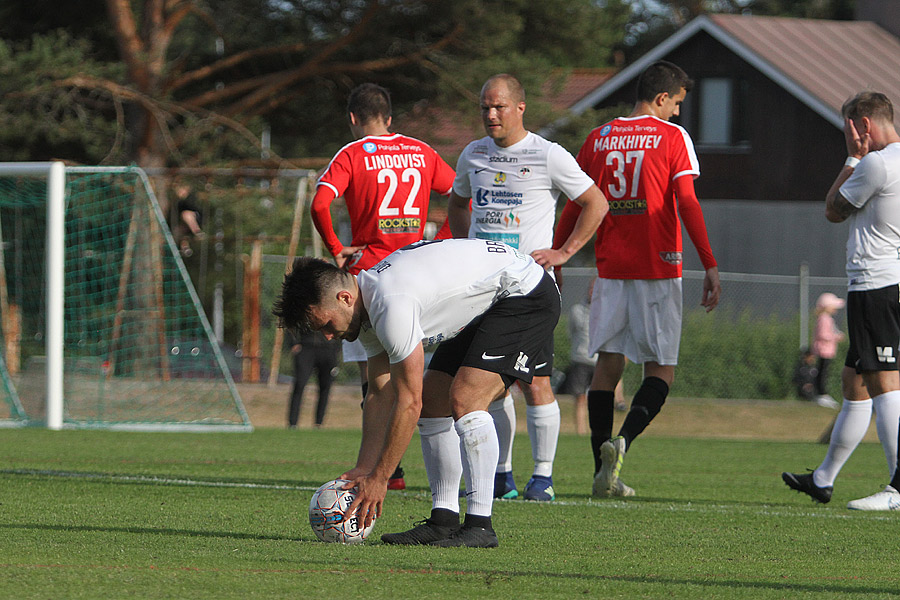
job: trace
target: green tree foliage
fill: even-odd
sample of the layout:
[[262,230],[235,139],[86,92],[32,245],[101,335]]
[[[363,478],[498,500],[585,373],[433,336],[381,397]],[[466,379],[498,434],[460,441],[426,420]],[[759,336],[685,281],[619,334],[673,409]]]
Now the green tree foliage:
[[266,122],[272,127],[274,155],[326,156],[347,138],[344,105],[348,90],[362,81],[374,80],[391,88],[399,110],[427,98],[446,104],[470,102],[486,76],[499,71],[515,72],[535,91],[555,67],[606,66],[630,11],[625,1],[561,0],[549,3],[520,0],[283,0],[169,0],[110,0],[68,4],[54,14],[56,2],[37,0],[31,5],[0,8],[0,34],[5,43],[3,112],[12,120],[28,115],[13,131],[0,131],[0,148],[18,147],[17,157],[43,158],[53,156],[85,162],[137,162],[145,166],[200,165],[260,156],[258,137]]
[[110,90],[81,88],[76,82],[86,76],[114,81],[121,78],[121,69],[116,62],[98,62],[92,58],[88,40],[72,38],[65,30],[55,30],[42,35],[35,35],[30,40],[9,42],[0,40],[0,147],[4,160],[45,160],[56,158],[102,163],[108,156],[117,154],[123,142],[118,123],[124,119],[125,107]]

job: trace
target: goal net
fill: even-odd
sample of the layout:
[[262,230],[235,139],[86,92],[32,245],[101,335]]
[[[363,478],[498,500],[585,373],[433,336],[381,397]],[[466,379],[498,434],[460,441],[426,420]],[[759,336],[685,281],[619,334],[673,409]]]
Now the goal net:
[[45,425],[51,428],[107,428],[141,430],[251,430],[251,426],[232,378],[145,174],[138,168],[63,167],[62,163],[0,163],[0,356],[0,425]]

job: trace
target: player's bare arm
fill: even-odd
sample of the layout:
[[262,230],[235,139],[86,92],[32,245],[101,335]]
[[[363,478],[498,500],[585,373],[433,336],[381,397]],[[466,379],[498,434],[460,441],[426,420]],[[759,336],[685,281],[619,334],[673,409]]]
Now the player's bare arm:
[[374,469],[383,445],[390,417],[395,404],[394,389],[391,383],[390,367],[387,353],[382,353],[368,359],[368,390],[363,409],[362,438],[356,466],[349,471],[343,474],[341,478],[351,480],[357,477],[371,473]]
[[[348,487],[358,487],[357,497],[347,513],[352,514],[358,508],[359,515],[364,517],[364,526],[368,527],[376,516],[380,515],[382,506],[387,490],[387,482],[409,444],[414,432],[421,412],[422,390],[422,383],[424,368],[424,352],[420,343],[410,356],[403,360],[390,366],[390,387],[393,391],[395,400],[386,423],[382,446],[373,453],[377,459],[371,471],[352,480]],[[367,462],[371,459],[362,457],[362,448],[359,461]]]
[[852,215],[857,209],[838,192],[829,196],[826,200],[826,218],[831,222],[839,223],[844,221]]
[[448,204],[448,219],[451,232],[454,238],[467,238],[470,224],[469,198],[465,198],[459,195],[455,191],[451,191]]
[[711,267],[705,271],[701,301],[701,305],[709,312],[716,308],[720,300],[721,290],[719,275],[717,267]]
[[572,201],[582,207],[571,233],[559,249],[540,249],[531,253],[536,262],[545,268],[558,266],[565,263],[593,237],[609,210],[609,206],[605,196],[595,185],[591,185],[584,193]]

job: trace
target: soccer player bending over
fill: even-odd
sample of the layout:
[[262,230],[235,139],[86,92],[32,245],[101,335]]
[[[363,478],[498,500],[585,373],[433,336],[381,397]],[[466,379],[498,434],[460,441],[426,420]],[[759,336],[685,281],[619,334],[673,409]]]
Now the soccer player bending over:
[[[381,512],[389,478],[404,453],[418,423],[424,460],[432,494],[431,516],[408,531],[381,536],[385,543],[448,546],[495,547],[499,543],[491,521],[494,477],[499,451],[497,435],[487,406],[515,381],[531,382],[536,365],[547,360],[544,341],[558,322],[561,298],[553,279],[534,259],[496,240],[459,239],[417,243],[395,252],[371,268],[355,276],[321,260],[300,258],[284,281],[282,294],[274,311],[285,328],[322,331],[326,338],[360,339],[368,357],[370,387],[364,411],[363,436],[356,466],[341,476],[359,489],[350,513],[357,509],[366,527]],[[465,474],[468,512],[459,526],[459,480]],[[438,344],[427,371],[424,364],[424,346]],[[598,221],[585,223],[595,229]]]

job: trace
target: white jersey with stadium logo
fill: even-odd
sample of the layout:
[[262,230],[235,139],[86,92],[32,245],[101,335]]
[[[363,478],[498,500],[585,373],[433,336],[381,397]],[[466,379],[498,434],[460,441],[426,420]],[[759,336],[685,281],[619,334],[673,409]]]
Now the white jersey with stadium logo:
[[426,346],[450,339],[455,336],[471,321],[485,312],[501,298],[527,295],[540,283],[545,271],[530,257],[500,242],[474,239],[451,239],[429,242],[421,242],[396,251],[371,268],[356,275],[361,295],[369,317],[369,325],[364,324],[359,337],[370,357],[386,351],[392,364],[408,357],[420,342]]
[[459,159],[453,189],[459,196],[472,198],[472,210],[469,237],[499,240],[528,253],[538,249],[551,247],[557,200],[561,193],[572,199],[579,197],[594,183],[580,168],[572,155],[561,146],[528,131],[525,138],[507,148],[499,147],[489,136],[472,142],[464,149]]
[[900,283],[900,143],[893,143],[878,151],[870,152],[860,160],[853,173],[840,187],[840,195],[859,210],[852,213],[848,219],[850,230],[847,245],[847,273],[849,280],[849,291],[873,290]]

